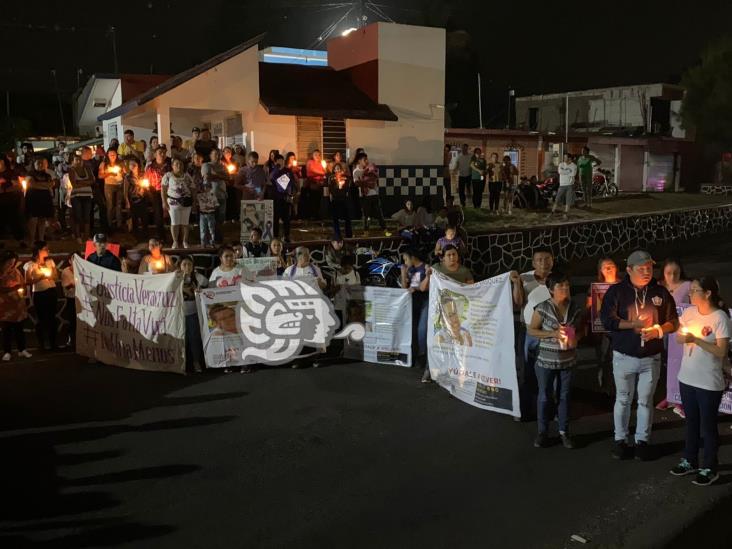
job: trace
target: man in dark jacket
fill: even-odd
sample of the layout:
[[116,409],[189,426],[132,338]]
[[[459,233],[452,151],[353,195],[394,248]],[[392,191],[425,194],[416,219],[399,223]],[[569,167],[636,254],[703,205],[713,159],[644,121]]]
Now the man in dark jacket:
[[613,370],[616,387],[616,398],[614,412],[615,444],[612,455],[617,459],[624,459],[628,453],[627,438],[633,395],[637,390],[637,417],[635,437],[635,459],[646,460],[650,458],[648,445],[651,433],[653,418],[653,397],[659,376],[664,335],[676,331],[678,327],[678,317],[674,300],[670,293],[653,279],[653,259],[647,251],[637,250],[630,254],[627,261],[627,275],[623,281],[610,287],[605,295],[600,313],[602,322],[611,335],[613,354]]
[[105,234],[99,233],[94,236],[93,240],[96,251],[91,254],[87,257],[87,261],[104,268],[119,272],[121,272],[121,263],[119,259],[107,249],[107,238]]
[[285,166],[285,161],[283,155],[277,154],[275,160],[275,166],[270,175],[269,198],[273,198],[273,210],[274,236],[278,238],[280,233],[279,224],[280,220],[282,221],[285,241],[289,243],[290,237],[290,212],[295,190],[295,184],[296,178],[290,167]]

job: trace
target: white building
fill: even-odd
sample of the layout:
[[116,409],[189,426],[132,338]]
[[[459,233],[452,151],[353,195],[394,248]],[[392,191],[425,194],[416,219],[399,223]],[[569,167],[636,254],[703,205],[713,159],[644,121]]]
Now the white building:
[[[444,134],[445,30],[441,29],[382,23],[376,23],[332,40],[327,43],[327,67],[323,67],[320,53],[316,62],[301,62],[309,57],[300,49],[284,53],[298,59],[285,65],[278,49],[266,49],[261,56],[258,50],[259,36],[171,78],[103,113],[97,118],[103,125],[105,146],[114,135],[119,139],[126,128],[133,129],[137,138],[148,140],[155,130],[162,143],[169,143],[171,133],[186,138],[193,127],[208,127],[222,145],[241,143],[249,150],[257,150],[264,159],[270,150],[295,151],[302,164],[316,147],[327,155],[338,150],[344,153],[363,147],[380,169],[384,196],[438,194],[441,188]],[[276,63],[266,62],[275,53]]]

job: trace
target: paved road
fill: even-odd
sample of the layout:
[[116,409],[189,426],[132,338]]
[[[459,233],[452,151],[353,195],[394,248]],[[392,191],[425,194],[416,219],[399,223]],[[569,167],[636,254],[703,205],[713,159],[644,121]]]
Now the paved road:
[[[30,362],[0,366],[0,447],[4,512],[0,518],[1,547],[226,548],[230,547],[405,548],[545,548],[581,547],[569,537],[578,533],[591,541],[586,547],[689,547],[687,536],[707,532],[704,547],[729,547],[720,523],[728,518],[732,492],[732,422],[721,425],[723,476],[719,486],[704,489],[666,474],[679,457],[683,423],[669,411],[657,415],[655,437],[659,458],[649,463],[611,461],[611,404],[598,393],[579,389],[574,396],[574,432],[581,447],[571,452],[557,445],[540,451],[531,447],[536,424],[518,424],[505,416],[484,412],[457,401],[436,386],[420,385],[418,372],[409,369],[363,364],[342,364],[307,370],[273,369],[249,376],[236,374],[181,377],[88,365],[72,354],[37,356]],[[727,275],[732,244],[715,241],[693,255],[689,271],[713,270]]]

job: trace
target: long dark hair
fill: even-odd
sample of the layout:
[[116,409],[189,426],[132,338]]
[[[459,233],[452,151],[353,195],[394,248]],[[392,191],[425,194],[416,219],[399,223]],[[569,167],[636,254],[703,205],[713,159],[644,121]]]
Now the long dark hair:
[[35,261],[38,259],[40,251],[47,247],[47,243],[44,241],[37,241],[33,244],[31,257]]
[[603,283],[606,282],[604,276],[602,272],[602,267],[603,263],[608,262],[612,262],[616,267],[616,272],[618,269],[617,263],[609,256],[604,256],[598,260],[597,265],[597,282]]
[[667,257],[663,263],[661,271],[661,279],[663,280],[665,279],[664,274],[665,268],[670,265],[678,265],[680,272],[680,280],[684,281],[689,279],[686,274],[684,267],[682,263],[678,257],[672,257]]
[[718,282],[716,278],[712,276],[704,276],[697,279],[697,281],[702,290],[710,293],[708,300],[711,305],[720,309],[729,317],[729,312],[728,308],[720,296],[720,291]]

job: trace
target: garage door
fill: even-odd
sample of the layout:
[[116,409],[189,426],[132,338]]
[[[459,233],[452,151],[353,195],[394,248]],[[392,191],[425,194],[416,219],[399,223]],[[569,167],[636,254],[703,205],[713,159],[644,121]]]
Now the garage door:
[[674,154],[654,154],[652,153],[648,155],[648,161],[646,185],[647,192],[653,192],[674,191]]

